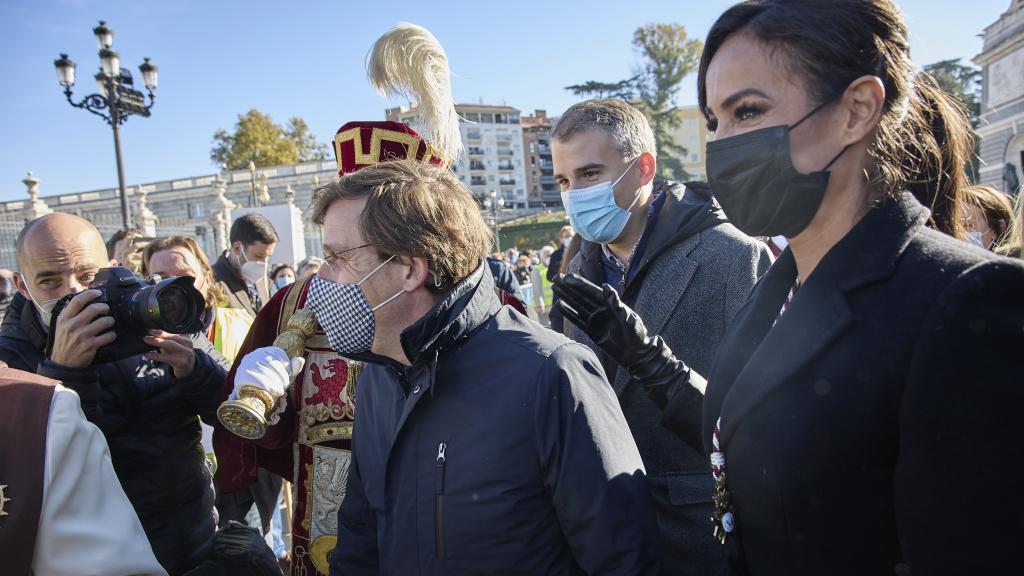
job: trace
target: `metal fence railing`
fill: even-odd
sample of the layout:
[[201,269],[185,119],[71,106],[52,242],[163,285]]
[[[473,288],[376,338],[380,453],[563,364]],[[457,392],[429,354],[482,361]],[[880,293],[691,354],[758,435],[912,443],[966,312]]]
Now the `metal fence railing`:
[[24,220],[0,220],[0,267],[16,271],[18,270],[16,254],[16,241],[19,234],[24,225]]

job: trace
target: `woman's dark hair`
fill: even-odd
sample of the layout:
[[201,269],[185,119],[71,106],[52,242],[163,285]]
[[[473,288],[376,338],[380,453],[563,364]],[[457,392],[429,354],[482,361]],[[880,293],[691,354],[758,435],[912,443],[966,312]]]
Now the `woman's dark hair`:
[[962,104],[940,89],[931,76],[918,70],[910,59],[908,31],[900,12],[891,0],[748,0],[729,9],[718,18],[708,34],[698,71],[698,96],[701,109],[707,114],[706,75],[711,60],[727,38],[742,31],[768,46],[783,65],[808,88],[811,101],[817,105],[839,98],[853,81],[868,74],[879,77],[885,88],[885,101],[876,137],[868,152],[873,161],[867,176],[876,195],[894,195],[906,189],[932,210],[931,226],[956,237],[965,237],[959,216],[960,197],[968,182],[965,168],[974,149],[975,137]]
[[289,264],[285,263],[279,263],[274,266],[271,270],[269,274],[269,278],[274,279],[278,274],[284,270],[288,270],[292,271],[293,275],[296,275],[295,270]]

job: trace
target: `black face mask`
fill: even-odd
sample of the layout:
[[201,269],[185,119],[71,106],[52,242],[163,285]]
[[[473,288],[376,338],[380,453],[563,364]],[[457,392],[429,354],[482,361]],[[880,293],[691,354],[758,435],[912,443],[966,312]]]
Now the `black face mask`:
[[845,147],[821,171],[802,175],[793,167],[790,152],[789,132],[827,105],[830,101],[817,107],[791,126],[778,126],[761,129],[708,143],[706,148],[708,176],[711,191],[732,223],[740,230],[750,236],[783,236],[790,238],[804,230],[814,217],[823,199],[829,178],[828,168],[850,147]]

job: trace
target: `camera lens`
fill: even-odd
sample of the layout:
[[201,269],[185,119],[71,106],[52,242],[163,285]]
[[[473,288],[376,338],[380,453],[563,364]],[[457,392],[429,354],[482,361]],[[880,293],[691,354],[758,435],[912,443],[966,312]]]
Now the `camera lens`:
[[170,277],[152,285],[141,288],[131,296],[130,316],[135,322],[147,328],[162,330],[166,332],[181,334],[197,332],[203,328],[202,318],[205,307],[205,299],[194,287],[192,277]]
[[189,296],[181,287],[174,285],[167,286],[162,290],[158,291],[156,296],[158,304],[161,323],[166,326],[179,326],[185,323],[190,311],[190,301]]

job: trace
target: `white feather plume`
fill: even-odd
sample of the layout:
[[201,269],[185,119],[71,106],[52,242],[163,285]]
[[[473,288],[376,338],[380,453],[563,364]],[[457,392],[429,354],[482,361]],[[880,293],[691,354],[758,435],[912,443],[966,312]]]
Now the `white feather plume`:
[[433,34],[424,28],[414,24],[401,22],[378,39],[371,50],[367,64],[368,77],[372,86],[385,97],[404,97],[417,103],[418,110],[426,125],[428,133],[423,135],[433,145],[442,151],[448,161],[454,163],[462,156],[463,148],[457,115],[451,93],[450,70],[445,51]]

